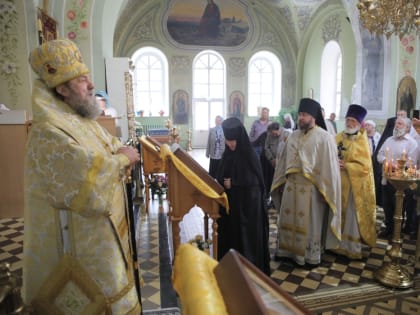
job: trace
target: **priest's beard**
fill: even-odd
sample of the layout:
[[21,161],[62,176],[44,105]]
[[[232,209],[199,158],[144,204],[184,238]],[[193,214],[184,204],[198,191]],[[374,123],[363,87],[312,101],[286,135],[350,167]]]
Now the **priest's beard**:
[[99,104],[96,100],[95,96],[82,98],[77,93],[72,93],[66,100],[69,106],[78,113],[82,117],[94,120],[100,116],[102,112],[102,110]]
[[355,134],[360,130],[360,126],[357,126],[353,128],[347,127],[345,127],[345,133],[351,135]]
[[393,136],[397,138],[399,138],[405,135],[406,131],[405,128],[394,128],[393,132]]
[[307,122],[299,120],[298,123],[299,129],[305,132],[306,132],[314,126],[310,123],[312,122]]

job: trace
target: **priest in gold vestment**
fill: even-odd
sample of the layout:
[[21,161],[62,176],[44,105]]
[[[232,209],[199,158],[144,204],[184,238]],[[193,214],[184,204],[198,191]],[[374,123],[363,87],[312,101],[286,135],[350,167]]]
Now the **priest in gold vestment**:
[[362,244],[366,244],[373,248],[376,243],[376,202],[373,169],[366,129],[360,127],[367,113],[365,108],[357,104],[353,104],[349,106],[346,116],[345,130],[336,135],[336,141],[339,152],[341,177],[342,197],[342,239],[339,249],[335,251],[353,259],[358,259],[362,258]]
[[101,111],[94,97],[94,86],[88,75],[89,70],[82,60],[80,52],[73,42],[66,40],[53,40],[45,43],[32,51],[29,58],[30,65],[41,80],[35,80],[32,99],[33,107],[33,120],[27,143],[25,165],[25,218],[23,273],[23,296],[25,304],[32,306],[35,314],[140,314],[141,306],[134,281],[132,249],[130,241],[129,218],[126,205],[124,179],[127,169],[140,159],[136,149],[124,146],[100,126],[95,120]]
[[286,147],[283,151],[276,168],[280,168],[271,189],[272,193],[283,192],[279,211],[278,228],[278,247],[276,251],[276,258],[288,257],[300,265],[308,264],[315,265],[321,263],[321,256],[324,249],[337,248],[341,238],[341,203],[340,176],[336,145],[333,136],[327,132],[319,103],[312,99],[304,98],[300,101],[298,112],[298,123],[299,129],[294,131],[287,139]]

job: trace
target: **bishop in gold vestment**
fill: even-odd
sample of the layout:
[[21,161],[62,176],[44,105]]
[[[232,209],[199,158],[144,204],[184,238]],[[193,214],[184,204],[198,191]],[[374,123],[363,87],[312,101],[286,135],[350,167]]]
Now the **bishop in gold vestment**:
[[93,119],[82,115],[58,95],[58,88],[94,98],[93,85],[87,75],[87,67],[83,64],[77,47],[69,40],[49,41],[35,49],[30,56],[31,66],[41,79],[35,81],[33,92],[33,121],[27,143],[25,165],[25,217],[23,281],[23,295],[25,303],[33,306],[36,314],[139,314],[141,309],[133,277],[133,263],[129,231],[129,218],[125,204],[124,179],[126,169],[136,158],[135,148],[123,147],[119,140],[108,133]]
[[336,142],[339,149],[341,176],[342,198],[342,241],[337,252],[350,258],[357,259],[362,258],[362,243],[374,247],[376,243],[376,201],[372,162],[366,130],[360,127],[367,112],[361,105],[353,104],[349,106],[346,116],[346,123],[345,130],[336,135]]

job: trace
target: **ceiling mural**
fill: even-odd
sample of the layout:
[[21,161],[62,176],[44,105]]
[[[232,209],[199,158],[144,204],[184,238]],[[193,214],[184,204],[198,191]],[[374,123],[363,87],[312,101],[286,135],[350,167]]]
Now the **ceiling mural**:
[[[160,5],[167,7],[167,13],[161,18],[163,31],[168,40],[176,45],[213,46],[239,48],[244,46],[249,41],[253,35],[254,22],[252,12],[255,13],[256,4],[262,4],[254,0],[216,0],[212,1],[202,0],[174,0],[170,1],[144,0],[127,0],[121,10],[115,31],[114,44],[118,47],[118,41],[123,38],[128,39],[127,34],[132,32],[135,25],[136,38],[147,39],[148,35],[153,28],[148,22],[140,27],[138,23],[141,12]],[[264,14],[268,14],[267,18],[280,24],[292,46],[297,49],[315,14],[321,6],[333,3],[343,3],[339,0],[264,0],[265,7]],[[206,5],[212,5],[206,10]],[[211,27],[216,23],[218,27]],[[215,12],[212,17],[211,10]]]
[[247,39],[252,30],[249,16],[247,14],[244,6],[241,1],[226,0],[222,1],[211,1],[181,0],[174,0],[170,4],[166,17],[166,25],[163,26],[167,31],[171,39],[179,44],[186,45],[231,47],[238,46],[244,43]]

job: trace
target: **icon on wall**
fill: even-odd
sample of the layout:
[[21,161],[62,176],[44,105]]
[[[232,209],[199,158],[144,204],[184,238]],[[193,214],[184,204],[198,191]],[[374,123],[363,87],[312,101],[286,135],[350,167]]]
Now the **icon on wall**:
[[39,43],[40,45],[45,42],[47,41],[54,40],[58,38],[57,27],[57,22],[51,17],[43,10],[39,8],[38,7],[37,16],[37,27],[39,38]]
[[415,110],[416,100],[416,95],[417,93],[415,80],[410,76],[406,76],[401,79],[398,87],[397,96],[397,102],[396,113],[400,110],[405,110],[409,116],[414,108]]
[[174,92],[173,101],[173,123],[176,124],[188,124],[189,105],[189,101],[188,94],[186,91],[182,90],[178,90]]
[[244,121],[244,97],[241,91],[233,91],[230,96],[229,116],[232,117],[236,117],[241,120],[242,124]]

